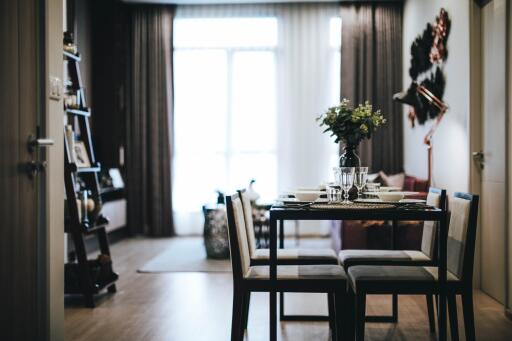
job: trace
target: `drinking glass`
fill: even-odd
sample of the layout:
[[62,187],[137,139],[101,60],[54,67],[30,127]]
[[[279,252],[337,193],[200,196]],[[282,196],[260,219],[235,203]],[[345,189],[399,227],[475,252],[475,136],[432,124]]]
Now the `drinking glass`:
[[366,188],[368,192],[379,192],[380,190],[380,183],[377,183],[369,182],[366,184]]
[[341,198],[341,189],[337,182],[334,184],[329,184],[326,189],[327,191],[328,203],[330,204],[339,202]]
[[354,179],[355,167],[340,167],[339,174],[340,181],[340,185],[343,189],[344,193],[343,197],[344,199],[342,203],[347,204],[352,203],[348,200],[349,196],[349,191],[352,187],[354,183]]
[[328,191],[329,203],[334,203],[339,202],[341,201],[341,197],[342,191],[340,183],[340,168],[338,167],[333,167],[334,178],[334,182],[329,184],[328,187]]
[[362,197],[361,196],[361,192],[367,181],[368,167],[355,167],[354,178],[354,184],[358,191],[358,198]]

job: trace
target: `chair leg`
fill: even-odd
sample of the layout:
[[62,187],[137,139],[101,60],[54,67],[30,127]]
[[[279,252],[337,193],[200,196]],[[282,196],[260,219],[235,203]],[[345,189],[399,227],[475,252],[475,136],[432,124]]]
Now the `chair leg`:
[[434,310],[433,295],[425,295],[426,299],[427,307],[429,322],[430,331],[431,333],[435,333],[436,331],[435,319]]
[[358,292],[360,293],[356,293],[355,312],[356,310],[356,341],[364,341],[365,323],[366,294],[363,292],[364,293]]
[[343,324],[343,329],[347,332],[343,332],[343,335],[347,335],[346,339],[351,341],[355,339],[355,317],[356,319],[355,310],[355,294],[353,289],[350,285],[346,293],[346,301],[342,303],[345,308],[345,312]]
[[447,297],[448,308],[450,325],[451,329],[450,328],[451,334],[451,340],[454,341],[459,341],[458,328],[457,308],[456,303],[456,295],[454,294],[448,294]]
[[466,338],[466,340],[471,341],[475,341],[475,333],[474,316],[473,295],[472,288],[462,293],[462,302],[464,319],[464,323]]
[[[329,326],[332,333],[334,335],[336,319],[335,304],[335,300],[334,293],[329,293],[327,294],[328,300],[328,308],[329,322]],[[333,339],[334,341],[334,336]]]
[[334,341],[341,341],[340,336],[338,333],[338,326],[337,322],[340,317],[339,314],[342,312],[336,311],[336,307],[335,294],[334,292],[328,292],[328,307],[329,323],[329,327],[331,334],[331,340]]
[[251,292],[249,291],[244,294],[244,298],[243,323],[243,330],[245,330],[247,329],[249,313],[250,304]]
[[398,295],[396,294],[392,294],[392,321],[393,323],[397,323],[398,321]]
[[439,297],[436,293],[434,296],[435,300],[435,305],[437,313],[438,314],[439,314],[438,310],[437,310],[439,306]]
[[353,335],[349,330],[352,326],[350,324],[350,319],[349,314],[353,313],[349,304],[347,294],[345,290],[339,290],[334,293],[334,304],[335,318],[336,340],[337,341],[354,340]]
[[231,337],[231,341],[241,341],[243,338],[242,317],[244,294],[242,291],[235,288],[233,295],[233,307],[232,316]]

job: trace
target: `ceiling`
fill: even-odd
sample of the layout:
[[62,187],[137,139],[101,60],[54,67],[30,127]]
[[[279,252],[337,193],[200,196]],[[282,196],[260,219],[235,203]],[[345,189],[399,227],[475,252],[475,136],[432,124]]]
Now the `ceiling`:
[[[227,4],[266,3],[295,3],[302,2],[306,3],[319,2],[341,2],[338,0],[322,0],[318,1],[304,0],[122,0],[123,2],[130,3],[137,3],[170,4],[190,5],[199,4]],[[372,2],[398,2],[404,0],[373,0]],[[358,0],[341,0],[341,1],[352,2],[357,2]],[[367,2],[369,0],[359,0]]]

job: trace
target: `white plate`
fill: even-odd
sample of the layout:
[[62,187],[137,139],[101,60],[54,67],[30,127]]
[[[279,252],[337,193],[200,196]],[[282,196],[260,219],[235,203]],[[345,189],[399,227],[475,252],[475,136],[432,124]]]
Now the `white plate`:
[[381,186],[380,189],[382,191],[400,191],[401,189],[400,187],[386,186]]
[[324,192],[325,190],[325,185],[323,188],[319,186],[317,187],[299,187],[295,190],[298,191],[305,191]]
[[[311,202],[305,201],[299,201],[298,199],[294,198],[280,198],[276,200],[279,202],[281,202],[287,204],[293,203],[294,204],[310,203]],[[328,199],[326,198],[318,198],[318,199],[313,202],[321,203],[325,203],[328,202]]]
[[426,203],[426,200],[414,199],[403,199],[397,202],[395,201],[383,201],[379,199],[375,198],[376,199],[370,198],[368,199],[356,199],[355,202],[368,203],[376,203],[397,204],[405,204],[422,203]]
[[[420,192],[406,191],[397,191],[397,193],[401,193],[405,196],[409,196],[416,195],[420,194]],[[372,195],[377,196],[377,193],[379,192],[363,192],[363,194],[368,195]],[[386,192],[388,191],[383,191]],[[394,190],[393,192],[395,192]]]

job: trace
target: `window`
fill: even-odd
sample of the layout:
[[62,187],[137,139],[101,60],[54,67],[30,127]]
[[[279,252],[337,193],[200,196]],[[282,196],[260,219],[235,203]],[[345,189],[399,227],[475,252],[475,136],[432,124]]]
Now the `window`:
[[277,18],[177,18],[174,25],[174,82],[175,86],[173,202],[178,233],[192,231],[186,225],[195,224],[193,232],[201,232],[200,211],[203,204],[213,202],[215,190],[232,190],[247,186],[251,178],[265,179],[258,188],[263,197],[272,198],[277,194],[276,118],[276,70]]
[[[173,206],[176,229],[179,234],[202,233],[203,222],[201,207],[206,203],[215,202],[215,189],[230,193],[237,188],[246,187],[252,178],[257,179],[256,188],[265,203],[273,200],[278,193],[295,188],[315,186],[332,178],[332,167],[338,163],[338,147],[327,134],[323,134],[315,119],[330,106],[337,104],[340,99],[340,70],[341,22],[338,3],[319,3],[276,6],[264,4],[245,6],[178,6],[174,27],[174,105]],[[310,231],[301,225],[301,231],[319,233],[318,224]]]

